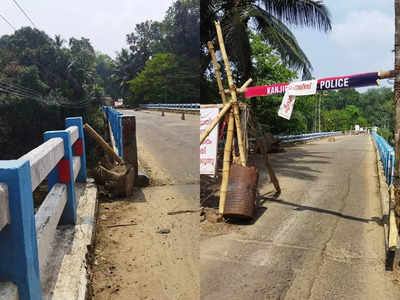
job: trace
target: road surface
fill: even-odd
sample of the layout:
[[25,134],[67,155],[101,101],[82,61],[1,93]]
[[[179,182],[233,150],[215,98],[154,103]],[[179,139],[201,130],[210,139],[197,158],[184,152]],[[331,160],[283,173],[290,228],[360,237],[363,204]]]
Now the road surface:
[[400,299],[400,287],[394,283],[391,272],[385,272],[385,259],[383,233],[374,148],[368,136],[336,137],[336,142],[318,141],[305,145],[287,149],[286,153],[274,154],[270,156],[281,183],[282,193],[276,200],[273,196],[273,186],[261,175],[260,193],[263,197],[258,219],[253,225],[241,226],[240,230],[235,230],[223,235],[218,235],[207,232],[203,232],[200,246],[201,276],[201,299],[237,300],[248,299],[387,299]]
[[[93,299],[97,300],[116,299],[120,300],[153,299],[174,300],[178,299],[185,300],[200,299],[199,252],[199,149],[198,145],[199,127],[199,116],[187,115],[185,120],[180,119],[180,114],[167,113],[163,118],[159,112],[145,112],[123,111],[124,114],[134,114],[136,118],[139,165],[147,171],[151,178],[151,186],[136,190],[132,197],[101,203],[97,231],[93,277]],[[180,210],[197,210],[196,212],[168,215],[168,212],[175,212]],[[119,224],[133,224],[119,227],[109,227]]]

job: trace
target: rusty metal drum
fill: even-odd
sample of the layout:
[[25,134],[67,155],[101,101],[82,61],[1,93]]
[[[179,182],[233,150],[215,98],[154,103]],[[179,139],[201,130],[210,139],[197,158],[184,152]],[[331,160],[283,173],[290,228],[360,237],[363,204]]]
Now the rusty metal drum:
[[245,167],[234,164],[231,167],[230,172],[227,196],[224,209],[224,217],[240,219],[252,219],[254,215],[257,183],[258,179],[258,173],[256,167]]

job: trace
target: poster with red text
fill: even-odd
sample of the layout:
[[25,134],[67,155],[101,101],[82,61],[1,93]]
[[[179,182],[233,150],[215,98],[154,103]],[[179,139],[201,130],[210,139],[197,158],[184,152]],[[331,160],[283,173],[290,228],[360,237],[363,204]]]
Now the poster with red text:
[[317,87],[317,80],[308,80],[310,81],[292,82],[286,87],[285,92],[280,108],[278,112],[278,116],[290,120],[294,105],[295,101],[295,96],[308,95],[312,95],[316,93]]
[[[215,175],[217,156],[218,132],[218,123],[208,136],[203,142],[200,146],[200,174],[210,175],[214,176]],[[213,121],[217,117],[219,112],[219,108],[200,108],[200,135],[208,128]]]

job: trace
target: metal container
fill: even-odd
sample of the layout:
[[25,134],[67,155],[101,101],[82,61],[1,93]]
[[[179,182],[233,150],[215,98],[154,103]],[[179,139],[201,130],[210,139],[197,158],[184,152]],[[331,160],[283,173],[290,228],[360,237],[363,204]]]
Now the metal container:
[[244,167],[239,165],[233,164],[230,170],[229,182],[226,200],[224,210],[224,217],[243,219],[252,219],[254,215],[256,192],[258,177],[258,173],[256,167]]

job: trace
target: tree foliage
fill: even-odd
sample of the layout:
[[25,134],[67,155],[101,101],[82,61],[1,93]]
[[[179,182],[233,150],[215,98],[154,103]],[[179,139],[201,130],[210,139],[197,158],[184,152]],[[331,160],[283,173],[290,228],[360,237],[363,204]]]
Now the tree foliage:
[[303,26],[327,31],[331,29],[330,15],[325,5],[320,1],[305,1],[301,0],[295,1],[265,0],[261,1],[255,0],[202,0],[201,11],[202,18],[201,25],[201,44],[200,49],[202,75],[210,65],[210,56],[207,49],[207,42],[211,41],[217,46],[214,22],[219,21],[222,27],[227,51],[234,65],[239,71],[237,81],[241,83],[250,77],[254,78],[251,59],[252,55],[252,48],[250,44],[249,29],[253,30],[261,35],[264,41],[279,53],[281,60],[290,67],[303,72],[303,78],[310,78],[312,65],[300,47],[295,37],[287,25]]
[[[132,106],[149,101],[177,102],[198,102],[200,97],[198,72],[199,56],[198,52],[200,40],[199,34],[200,14],[200,0],[180,0],[174,2],[167,12],[163,22],[157,22],[149,20],[136,25],[134,31],[127,35],[128,49],[122,49],[118,55],[116,61],[117,68],[116,72],[123,95]],[[158,85],[151,83],[154,79],[150,74],[158,74],[164,67],[167,73],[163,74],[169,79],[161,79],[157,77]],[[148,63],[154,59],[162,65],[158,66],[154,63]],[[154,86],[156,90],[148,89],[149,86]],[[167,66],[167,62],[173,65]],[[141,86],[136,83],[142,82]],[[170,73],[172,69],[176,71]]]

